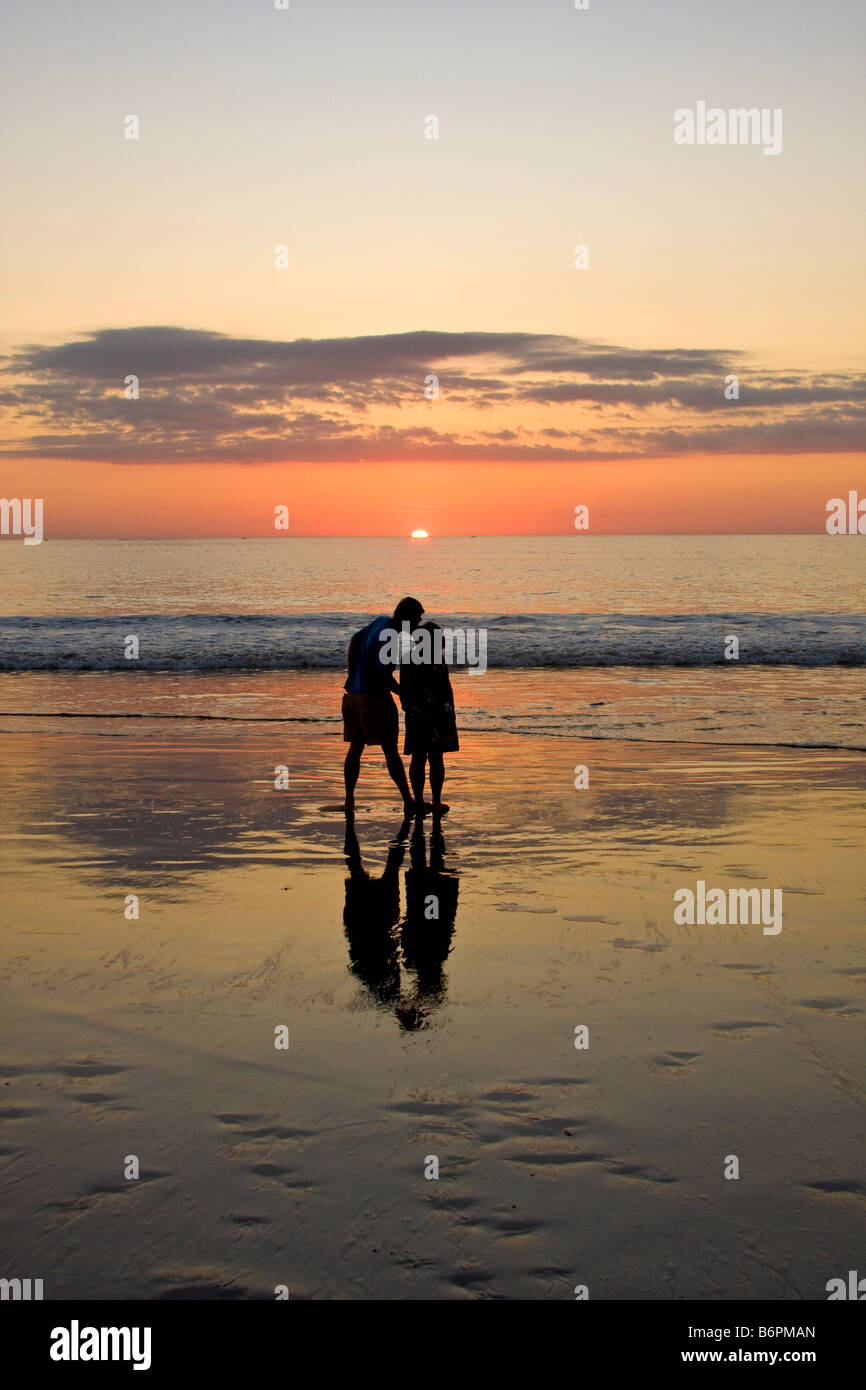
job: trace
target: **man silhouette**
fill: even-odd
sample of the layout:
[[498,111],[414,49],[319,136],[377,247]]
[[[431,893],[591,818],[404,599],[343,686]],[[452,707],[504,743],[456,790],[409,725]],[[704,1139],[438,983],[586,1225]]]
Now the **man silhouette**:
[[407,596],[398,603],[391,618],[381,616],[374,619],[352,637],[348,652],[348,673],[342,702],[343,738],[349,745],[344,764],[345,810],[350,815],[354,810],[354,794],[360,770],[361,757],[366,744],[381,745],[391,778],[400,792],[407,815],[424,810],[413,798],[398,750],[399,718],[392,692],[400,693],[390,662],[383,659],[389,646],[380,639],[389,629],[400,634],[404,621],[414,628],[423,613],[423,607],[417,599]]

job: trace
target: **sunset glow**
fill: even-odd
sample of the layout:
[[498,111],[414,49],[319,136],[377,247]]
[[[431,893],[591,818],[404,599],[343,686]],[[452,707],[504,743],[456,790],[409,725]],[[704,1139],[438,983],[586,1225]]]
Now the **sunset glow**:
[[[862,183],[840,173],[859,167],[855,123],[843,118],[846,74],[856,81],[856,6],[814,32],[805,62],[799,29],[771,5],[750,16],[750,46],[765,89],[747,98],[784,111],[784,142],[773,159],[757,148],[682,146],[674,140],[674,112],[697,98],[682,75],[702,72],[704,35],[691,6],[674,1],[662,26],[655,6],[602,6],[584,14],[570,6],[455,6],[418,41],[412,7],[386,2],[381,34],[347,4],[270,13],[215,0],[203,32],[200,6],[170,8],[172,48],[164,49],[150,7],[132,7],[115,30],[94,6],[8,6],[0,116],[6,177],[18,190],[3,214],[4,304],[0,494],[44,495],[45,537],[274,535],[274,508],[289,508],[291,535],[407,535],[421,507],[437,534],[569,533],[576,504],[588,505],[592,533],[822,532],[827,498],[866,488],[863,377]],[[732,24],[715,47],[709,104],[736,105],[742,31]],[[454,52],[464,53],[474,80],[454,83]],[[245,115],[214,99],[214,89],[238,91]],[[825,239],[832,208],[832,255],[807,252]],[[62,248],[49,211],[63,204]],[[340,72],[326,92],[313,74]],[[488,62],[492,23],[497,34],[496,64]],[[127,110],[141,123],[129,139]]]

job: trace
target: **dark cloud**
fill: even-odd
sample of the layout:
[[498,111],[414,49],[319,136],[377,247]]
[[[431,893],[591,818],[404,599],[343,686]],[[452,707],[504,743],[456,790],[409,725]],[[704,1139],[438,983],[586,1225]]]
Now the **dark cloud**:
[[[865,448],[866,379],[849,373],[773,373],[756,368],[740,353],[718,349],[639,350],[547,334],[424,331],[333,339],[274,341],[166,326],[102,329],[65,344],[25,346],[4,360],[0,406],[15,432],[2,451],[7,456],[119,462],[433,460],[579,461],[694,453],[851,451]],[[425,377],[436,374],[451,432],[435,428],[437,404],[424,399]],[[373,411],[399,416],[408,407],[430,410],[430,424],[377,422]],[[513,410],[498,429],[476,430],[469,413]],[[133,373],[140,381],[140,399],[124,400],[124,379]],[[740,380],[740,398],[725,400],[725,379],[735,372]],[[466,423],[455,428],[455,407],[467,412]]]

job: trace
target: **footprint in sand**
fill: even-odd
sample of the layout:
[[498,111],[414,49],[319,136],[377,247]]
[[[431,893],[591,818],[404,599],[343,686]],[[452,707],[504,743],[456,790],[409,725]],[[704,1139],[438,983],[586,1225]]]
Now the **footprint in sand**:
[[540,914],[551,914],[555,912],[555,908],[545,907],[537,907],[516,903],[502,903],[495,904],[496,910],[500,911],[517,912]]
[[224,1270],[211,1269],[191,1272],[168,1272],[156,1276],[158,1283],[162,1284],[162,1290],[156,1297],[161,1300],[171,1301],[180,1300],[242,1300],[247,1301],[263,1295],[237,1282],[234,1276]]
[[96,1077],[111,1076],[130,1069],[128,1066],[117,1063],[103,1062],[87,1059],[82,1059],[76,1062],[58,1063],[53,1070],[62,1075],[77,1079],[90,1079]]
[[797,1001],[800,1007],[824,1014],[842,1018],[853,1017],[862,1013],[861,1009],[843,997],[825,997],[821,998],[804,999]]
[[754,975],[768,975],[772,973],[770,968],[759,964],[737,963],[717,963],[717,968],[747,972]]
[[777,1027],[773,1023],[766,1021],[728,1021],[709,1024],[710,1030],[715,1037],[734,1040],[750,1038],[754,1030]]
[[649,942],[638,940],[632,940],[621,938],[611,939],[610,944],[619,949],[630,949],[646,951],[661,951],[669,949],[666,943]]
[[670,1051],[652,1058],[647,1064],[651,1073],[661,1075],[680,1075],[690,1073],[696,1069],[690,1064],[701,1056],[700,1052],[676,1051]]
[[225,1113],[215,1115],[214,1118],[232,1129],[236,1129],[240,1137],[247,1139],[296,1139],[310,1136],[311,1131],[299,1128],[292,1128],[275,1124],[264,1124],[260,1123],[267,1117],[248,1114]]
[[134,1193],[142,1190],[145,1185],[171,1177],[171,1173],[165,1171],[143,1170],[135,1182],[125,1182],[121,1185],[96,1184],[77,1197],[48,1202],[47,1207],[69,1218],[95,1209],[108,1208],[118,1203],[134,1201]]
[[859,1179],[850,1179],[846,1180],[819,1180],[807,1183],[804,1186],[828,1195],[852,1196],[861,1199],[866,1198],[866,1182]]

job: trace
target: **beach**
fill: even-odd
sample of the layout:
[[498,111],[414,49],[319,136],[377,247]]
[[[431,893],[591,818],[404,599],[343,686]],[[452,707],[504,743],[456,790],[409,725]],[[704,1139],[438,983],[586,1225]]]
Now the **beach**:
[[[461,753],[447,756],[449,813],[438,840],[429,818],[407,833],[379,751],[367,750],[352,842],[342,813],[340,725],[271,720],[256,707],[247,720],[178,718],[128,717],[134,698],[105,700],[121,717],[50,718],[9,700],[5,677],[1,751],[4,790],[2,988],[5,1029],[0,1138],[5,1180],[3,1266],[44,1280],[46,1299],[271,1298],[280,1285],[295,1299],[571,1299],[582,1285],[591,1299],[824,1299],[826,1282],[862,1265],[866,1191],[862,1171],[865,946],[862,942],[865,754],[857,748],[743,746],[737,741],[642,741],[461,728]],[[673,893],[697,884],[783,890],[783,930],[768,936],[759,924],[676,926]],[[292,672],[293,689],[312,706],[324,674]],[[172,678],[201,711],[190,676]],[[574,787],[576,766],[587,768],[588,787]],[[277,768],[288,769],[288,789],[275,789]]]
[[316,1303],[582,1302],[580,1355],[627,1375],[692,1363],[857,1365],[854,1325],[834,1304],[866,1300],[866,379],[863,368],[862,126],[852,119],[866,36],[863,3],[725,5],[562,3],[125,5],[6,5],[0,131],[5,175],[0,482],[0,1305],[15,1303],[15,1365],[99,1361],[222,1381],[284,1370],[288,1323],[243,1304]]

